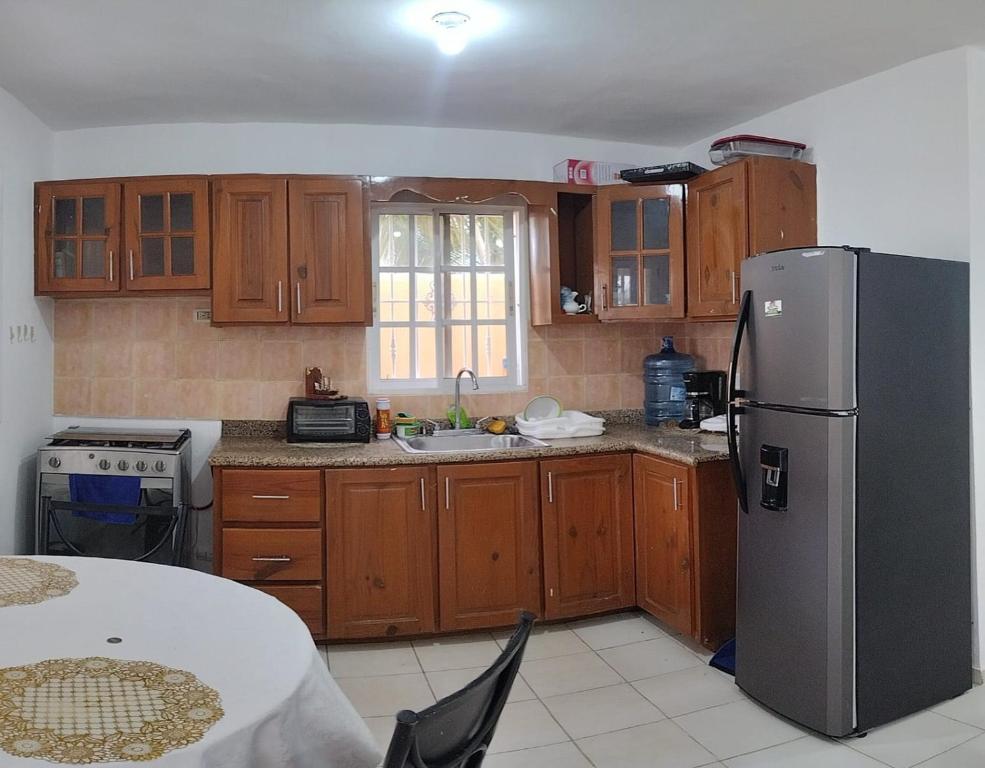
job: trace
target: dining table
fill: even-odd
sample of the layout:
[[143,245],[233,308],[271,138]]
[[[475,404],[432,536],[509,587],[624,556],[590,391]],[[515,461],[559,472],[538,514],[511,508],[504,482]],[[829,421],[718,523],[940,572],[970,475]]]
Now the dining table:
[[279,600],[248,586],[191,569],[130,561],[83,557],[5,556],[0,557],[0,766],[12,768],[58,764],[200,768],[374,768],[382,758],[372,734],[336,684],[302,620]]

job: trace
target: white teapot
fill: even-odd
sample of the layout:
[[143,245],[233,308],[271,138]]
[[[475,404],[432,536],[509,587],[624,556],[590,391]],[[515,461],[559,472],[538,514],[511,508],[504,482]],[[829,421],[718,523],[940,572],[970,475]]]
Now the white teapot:
[[587,310],[587,305],[578,303],[572,295],[562,306],[563,311],[568,314],[578,314]]

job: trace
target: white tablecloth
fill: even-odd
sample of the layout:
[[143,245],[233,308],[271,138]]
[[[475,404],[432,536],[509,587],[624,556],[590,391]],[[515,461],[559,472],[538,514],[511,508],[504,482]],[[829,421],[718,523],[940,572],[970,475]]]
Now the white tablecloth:
[[[151,761],[100,763],[107,766],[149,766],[163,768],[372,768],[382,759],[371,734],[330,675],[301,619],[276,599],[231,581],[182,568],[90,558],[38,557],[33,559],[57,563],[76,572],[79,584],[70,594],[33,605],[0,607],[0,668],[32,664],[46,659],[91,656],[148,661],[188,671],[219,692],[225,714],[200,741]],[[0,751],[0,766],[52,766],[43,760],[16,757]],[[107,643],[109,637],[123,638],[120,644]]]

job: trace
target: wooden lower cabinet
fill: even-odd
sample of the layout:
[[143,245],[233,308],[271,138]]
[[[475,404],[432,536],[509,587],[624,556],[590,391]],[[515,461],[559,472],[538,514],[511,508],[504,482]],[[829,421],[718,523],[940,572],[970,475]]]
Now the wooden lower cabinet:
[[325,601],[322,587],[318,585],[280,585],[276,586],[268,585],[255,585],[255,588],[278,599],[297,613],[299,617],[307,626],[313,635],[324,635],[325,619]]
[[439,626],[442,631],[514,625],[522,609],[541,615],[541,553],[538,499],[538,472],[536,460],[438,466],[438,494]]
[[389,468],[326,470],[326,504],[328,576],[328,636],[332,638],[362,638],[425,634],[435,632],[435,552],[436,520],[434,498],[434,467],[395,467]]
[[632,461],[628,454],[567,458],[540,462],[541,499],[543,543],[545,619],[556,619],[588,615],[635,605]]
[[637,453],[633,458],[635,507],[637,604],[656,618],[692,637],[706,647],[715,649],[734,634],[735,607],[736,529],[736,500],[728,462],[711,462],[689,466]]
[[213,539],[213,566],[216,574],[239,581],[275,597],[297,613],[317,639],[325,636],[324,577],[326,560],[322,515],[321,470],[304,469],[216,468],[213,473],[213,489],[215,500]]
[[217,468],[214,473],[215,509],[215,573],[259,588],[295,610],[317,639],[387,638],[513,626],[523,609],[553,621],[637,606],[713,650],[735,633],[736,501],[728,461],[713,461],[690,466],[648,455],[623,453],[552,459],[347,469],[281,469]]
[[687,634],[692,632],[692,589],[690,515],[688,505],[688,467],[638,454],[634,459],[634,471],[636,543],[636,576],[638,600],[642,608],[665,623]]

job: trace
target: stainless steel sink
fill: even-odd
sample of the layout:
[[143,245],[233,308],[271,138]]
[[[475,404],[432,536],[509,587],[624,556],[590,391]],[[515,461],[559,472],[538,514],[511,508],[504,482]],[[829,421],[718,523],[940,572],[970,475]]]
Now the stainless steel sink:
[[415,453],[447,453],[470,452],[515,449],[528,449],[547,446],[545,442],[527,436],[507,434],[495,435],[476,430],[445,430],[436,435],[405,438],[394,437],[395,442],[406,452]]

